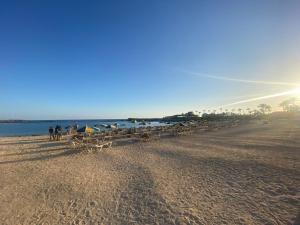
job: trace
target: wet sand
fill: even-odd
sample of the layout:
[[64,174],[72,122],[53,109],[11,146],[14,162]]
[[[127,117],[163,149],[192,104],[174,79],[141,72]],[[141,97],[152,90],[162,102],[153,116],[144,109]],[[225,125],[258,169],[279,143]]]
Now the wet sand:
[[47,136],[33,137],[4,137],[0,139],[0,224],[153,224],[300,224],[300,120],[287,120],[281,119],[265,124],[260,121],[254,121],[234,127],[211,131],[200,131],[191,135],[113,147],[100,153],[84,154],[70,148],[66,141],[56,142],[49,142]]

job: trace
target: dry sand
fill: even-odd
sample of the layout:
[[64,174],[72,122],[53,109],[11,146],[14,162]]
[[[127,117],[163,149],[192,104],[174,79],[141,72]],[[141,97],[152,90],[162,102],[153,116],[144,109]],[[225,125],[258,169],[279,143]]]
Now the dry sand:
[[270,124],[254,121],[237,127],[208,132],[201,131],[192,135],[114,147],[99,153],[91,154],[79,154],[68,146],[65,141],[57,142],[48,142],[47,137],[12,137],[0,138],[0,224],[153,224],[299,224],[300,184],[300,120],[274,120]]

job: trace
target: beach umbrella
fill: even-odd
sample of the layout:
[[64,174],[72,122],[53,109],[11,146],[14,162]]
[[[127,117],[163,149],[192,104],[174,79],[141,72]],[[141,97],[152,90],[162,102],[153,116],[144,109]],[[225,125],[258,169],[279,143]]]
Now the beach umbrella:
[[82,133],[93,133],[94,132],[94,128],[93,128],[86,126],[84,127],[83,127],[77,130],[77,132]]

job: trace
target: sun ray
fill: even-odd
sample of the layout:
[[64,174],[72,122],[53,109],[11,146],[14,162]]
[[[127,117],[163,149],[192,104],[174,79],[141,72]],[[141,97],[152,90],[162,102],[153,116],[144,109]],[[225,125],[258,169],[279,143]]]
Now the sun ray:
[[229,81],[243,83],[257,84],[270,85],[288,86],[299,86],[299,84],[286,82],[277,82],[269,81],[253,80],[239,79],[227,77],[222,76],[218,76],[201,73],[194,72],[183,70],[180,71],[194,76],[207,78],[219,80]]
[[300,88],[296,88],[288,91],[277,93],[269,95],[262,96],[260,97],[252,98],[235,102],[229,104],[223,105],[220,107],[225,107],[239,104],[252,102],[260,100],[268,99],[283,96],[293,95],[298,94],[299,96],[300,92]]

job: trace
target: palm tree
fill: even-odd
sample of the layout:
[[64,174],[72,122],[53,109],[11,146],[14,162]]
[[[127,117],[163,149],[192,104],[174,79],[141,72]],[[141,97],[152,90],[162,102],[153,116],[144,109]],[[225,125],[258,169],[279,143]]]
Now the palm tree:
[[248,114],[251,114],[251,109],[249,108],[245,109],[248,111]]
[[259,110],[262,114],[266,114],[267,112],[271,112],[271,106],[266,104],[261,104],[259,105],[258,106]]
[[240,107],[238,110],[240,115],[241,115],[242,109]]
[[280,103],[279,106],[283,108],[283,110],[289,112],[293,112],[300,111],[300,105],[299,107],[296,103],[297,99],[295,98],[292,98],[288,99]]
[[252,111],[254,113],[252,114],[256,116],[259,115],[261,112],[259,110],[256,109]]
[[234,115],[235,109],[233,109],[235,108],[231,109],[231,114]]

